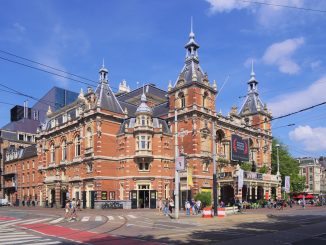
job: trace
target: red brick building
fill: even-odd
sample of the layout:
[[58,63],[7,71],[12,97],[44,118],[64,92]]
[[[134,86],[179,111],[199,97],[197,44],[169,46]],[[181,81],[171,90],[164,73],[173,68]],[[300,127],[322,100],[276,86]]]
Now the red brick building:
[[[174,85],[170,83],[166,92],[150,84],[132,91],[126,90],[122,91],[116,96],[109,87],[108,70],[102,66],[100,70],[100,81],[95,91],[90,87],[85,94],[81,91],[76,101],[53,113],[49,107],[46,121],[39,130],[37,138],[37,148],[39,179],[36,192],[38,203],[44,206],[45,200],[57,207],[63,206],[67,198],[81,199],[82,206],[86,208],[100,207],[103,203],[112,200],[120,203],[126,208],[155,208],[157,198],[173,197],[175,166],[175,137],[178,137],[178,154],[185,156],[188,170],[180,173],[181,202],[203,191],[212,192],[213,155],[217,155],[218,189],[219,199],[227,203],[233,201],[235,196],[249,200],[268,198],[273,194],[279,196],[280,184],[279,176],[271,175],[271,157],[272,137],[270,124],[271,114],[259,98],[257,86],[258,82],[253,71],[248,82],[248,94],[240,110],[234,106],[226,117],[216,111],[217,86],[215,81],[211,84],[207,74],[200,68],[198,53],[199,46],[195,40],[195,36],[192,31],[189,36],[189,40],[185,47],[187,52],[184,66]],[[246,139],[248,143],[245,148],[248,157],[247,161],[251,163],[254,171],[244,171],[243,188],[237,185],[243,162],[234,159],[232,140],[233,135]],[[215,143],[216,152],[213,151]]]

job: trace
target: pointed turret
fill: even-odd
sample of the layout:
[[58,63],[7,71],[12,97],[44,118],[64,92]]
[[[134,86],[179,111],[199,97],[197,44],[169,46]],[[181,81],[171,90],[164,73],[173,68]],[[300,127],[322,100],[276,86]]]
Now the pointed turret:
[[186,83],[198,82],[207,83],[208,79],[205,75],[202,69],[199,64],[199,60],[198,53],[199,46],[197,42],[195,40],[195,35],[193,30],[193,26],[192,19],[191,20],[191,26],[189,36],[189,40],[186,44],[185,46],[186,50],[186,55],[185,64],[179,76],[175,85],[176,86],[177,85],[179,81],[183,81]]
[[152,110],[147,104],[147,99],[144,91],[144,87],[143,89],[143,93],[141,97],[141,103],[138,107],[136,111],[136,114],[141,114],[145,113],[148,114],[152,114]]
[[99,69],[100,79],[99,84],[95,92],[97,99],[97,107],[99,107],[106,110],[118,113],[124,114],[123,110],[111,89],[108,83],[108,71],[105,67],[104,65],[104,61],[103,59],[103,64],[100,70]]
[[250,78],[248,82],[248,92],[244,102],[240,110],[239,114],[240,116],[247,115],[257,114],[258,112],[262,112],[262,108],[264,108],[264,105],[260,98],[258,93],[258,89],[257,84],[258,86],[258,81],[256,80],[256,76],[254,71],[253,62],[252,60],[252,64]]

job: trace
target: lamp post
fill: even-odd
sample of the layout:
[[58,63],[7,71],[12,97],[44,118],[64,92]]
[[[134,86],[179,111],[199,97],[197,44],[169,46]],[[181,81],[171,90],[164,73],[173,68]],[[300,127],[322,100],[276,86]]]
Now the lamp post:
[[[179,217],[179,174],[177,169],[175,165],[175,191],[174,189],[175,197],[175,219],[178,219]],[[179,155],[178,148],[178,140],[177,123],[177,109],[175,109],[175,114],[174,118],[175,126],[175,162]]]
[[216,163],[216,136],[215,127],[215,123],[213,120],[212,124],[212,128],[213,146],[213,155],[212,153],[213,161],[213,189],[214,209],[214,216],[217,216],[217,205],[218,207],[217,201],[218,203],[217,194],[217,178],[216,174],[217,170]]
[[276,145],[277,155],[277,175],[279,176],[280,175],[279,166],[279,150],[280,144],[276,144],[275,147]]

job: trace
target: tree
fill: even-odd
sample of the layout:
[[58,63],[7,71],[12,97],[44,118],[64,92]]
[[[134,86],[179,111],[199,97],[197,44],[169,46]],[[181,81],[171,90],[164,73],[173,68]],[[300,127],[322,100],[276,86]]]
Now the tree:
[[245,171],[251,171],[252,167],[252,164],[248,162],[243,162],[242,164],[241,162],[240,168],[244,170]]
[[282,186],[284,186],[284,180],[285,176],[290,176],[290,178],[291,192],[298,193],[298,192],[302,192],[305,188],[305,177],[299,175],[299,162],[291,156],[289,152],[287,147],[280,142],[279,140],[275,139],[273,139],[272,146],[272,174],[276,174],[277,172],[277,153],[276,144],[279,144],[279,158],[280,172],[282,179]]

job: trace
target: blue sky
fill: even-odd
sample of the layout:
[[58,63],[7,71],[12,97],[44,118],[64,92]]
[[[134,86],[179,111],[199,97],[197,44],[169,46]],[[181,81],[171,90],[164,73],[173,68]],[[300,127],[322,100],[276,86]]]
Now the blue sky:
[[[326,13],[299,10],[247,3],[239,0],[185,0],[167,1],[151,0],[83,1],[79,0],[35,1],[1,1],[0,18],[0,49],[97,81],[99,68],[104,57],[106,66],[109,70],[110,84],[115,91],[122,79],[126,79],[131,88],[136,88],[138,84],[151,82],[166,90],[169,80],[175,81],[183,65],[185,54],[184,46],[187,41],[190,28],[190,17],[193,16],[196,39],[200,46],[199,55],[201,66],[207,72],[211,83],[215,78],[220,88],[228,75],[229,79],[217,99],[217,110],[227,115],[233,105],[241,106],[243,98],[239,98],[247,93],[247,82],[250,76],[250,63],[253,58],[261,98],[272,110],[274,116],[283,115],[322,102],[326,101]],[[326,105],[280,120],[273,121],[273,135],[287,145],[294,156],[314,156],[325,155],[326,147]],[[77,91],[86,86],[70,80],[61,78],[24,67],[0,59],[0,83],[39,98],[54,85]],[[261,0],[264,2],[288,5],[298,7],[326,10],[326,1],[310,0]],[[13,104],[22,104],[26,98],[0,91],[0,101]],[[6,124],[10,120],[9,113],[10,105],[0,103],[0,125]],[[0,52],[0,57],[13,58]],[[296,123],[291,127],[281,127],[290,123]],[[30,100],[30,105],[36,103]]]

